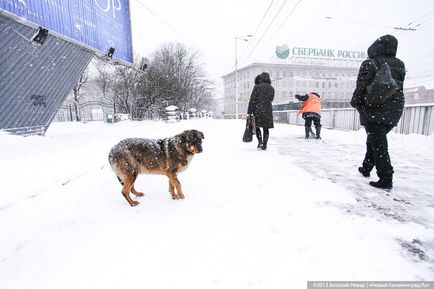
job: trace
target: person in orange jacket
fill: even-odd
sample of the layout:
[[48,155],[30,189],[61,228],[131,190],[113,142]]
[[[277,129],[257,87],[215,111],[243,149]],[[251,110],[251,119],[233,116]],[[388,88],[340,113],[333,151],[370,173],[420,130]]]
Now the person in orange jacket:
[[302,113],[302,116],[305,121],[305,138],[307,139],[309,138],[309,134],[311,130],[311,125],[313,121],[316,131],[316,138],[321,139],[320,135],[322,126],[320,120],[321,122],[321,108],[320,95],[315,92],[310,92],[309,94],[303,95],[296,94],[295,97],[299,100],[304,102],[299,112]]

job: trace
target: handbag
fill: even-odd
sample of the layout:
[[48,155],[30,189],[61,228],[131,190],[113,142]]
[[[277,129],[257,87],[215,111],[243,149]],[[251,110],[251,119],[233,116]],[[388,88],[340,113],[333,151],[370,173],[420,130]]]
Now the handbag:
[[242,140],[244,142],[250,142],[253,140],[254,124],[254,120],[253,115],[248,115],[246,118],[246,125]]
[[398,85],[392,76],[390,66],[385,62],[379,69],[376,63],[372,58],[371,60],[376,70],[376,74],[370,84],[367,86],[365,98],[366,105],[369,107],[382,105],[389,98],[398,90]]

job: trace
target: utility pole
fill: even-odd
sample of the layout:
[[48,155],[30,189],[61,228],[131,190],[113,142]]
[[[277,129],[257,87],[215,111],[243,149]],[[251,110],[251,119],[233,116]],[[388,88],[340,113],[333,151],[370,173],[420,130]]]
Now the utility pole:
[[248,35],[235,37],[234,39],[235,41],[235,105],[236,115],[236,119],[239,119],[239,105],[238,84],[238,68],[237,49],[237,40],[249,41],[248,40],[248,38],[252,37],[254,35],[249,35],[251,34]]

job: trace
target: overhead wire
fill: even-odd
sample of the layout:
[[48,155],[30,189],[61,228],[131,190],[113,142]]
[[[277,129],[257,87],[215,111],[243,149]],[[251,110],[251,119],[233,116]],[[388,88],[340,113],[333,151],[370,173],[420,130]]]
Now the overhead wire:
[[[261,26],[265,19],[269,14],[268,14],[274,2],[274,0],[272,0],[266,11],[263,16],[256,28],[254,32],[253,33],[253,37],[255,37],[259,30]],[[245,54],[247,50],[252,42],[249,42],[248,44],[243,51],[240,58],[242,58]]]
[[[303,0],[298,0],[298,1],[295,5],[291,10],[290,12],[285,19],[281,24],[279,27],[267,42],[267,44],[273,40],[275,36],[279,33],[282,28],[286,23],[291,16],[295,11],[301,2]],[[265,49],[265,45],[261,51],[260,49],[260,53]]]
[[274,22],[282,10],[283,6],[284,7],[288,0],[285,0],[281,6],[280,6],[278,10],[275,14],[272,20],[267,27],[263,32],[260,37],[256,44],[250,52],[246,58],[246,59],[250,57],[255,50],[256,48],[261,42],[263,38],[270,28],[271,26]]
[[135,0],[138,4],[148,11],[148,12],[159,20],[163,24],[173,32],[176,34],[181,36],[189,45],[193,47],[199,51],[203,51],[198,47],[200,46],[197,45],[186,36],[182,33],[178,31],[174,28],[166,21],[160,16],[148,7],[140,0]]
[[[394,29],[388,33],[397,36],[413,31],[420,30],[415,27],[419,27],[434,18],[430,18],[421,23],[417,24],[416,26],[410,27],[412,25],[416,22],[424,18],[434,12],[434,10],[431,10],[431,11],[416,19],[407,24],[405,27],[392,27],[382,26],[384,27]],[[357,49],[365,46],[372,43],[372,41],[366,43],[364,43],[353,48],[353,49]],[[366,25],[370,25],[371,24],[365,23]]]

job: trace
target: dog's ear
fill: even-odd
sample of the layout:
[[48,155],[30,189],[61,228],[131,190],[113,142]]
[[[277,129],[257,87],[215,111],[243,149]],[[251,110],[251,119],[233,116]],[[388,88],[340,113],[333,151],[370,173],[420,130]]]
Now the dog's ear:
[[200,140],[204,139],[204,134],[201,132],[197,130],[185,130],[181,135],[182,139],[186,140],[187,141],[192,141],[196,139],[200,139]]
[[189,132],[190,131],[186,130],[184,131],[180,134],[179,135],[180,139],[181,137],[182,142],[187,142],[189,139],[188,134],[189,136]]

